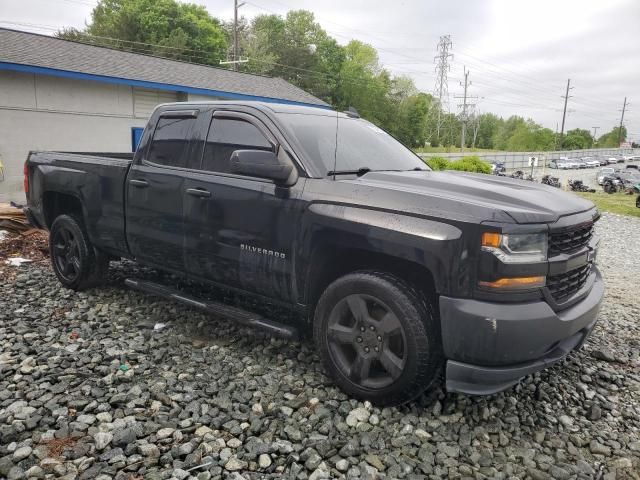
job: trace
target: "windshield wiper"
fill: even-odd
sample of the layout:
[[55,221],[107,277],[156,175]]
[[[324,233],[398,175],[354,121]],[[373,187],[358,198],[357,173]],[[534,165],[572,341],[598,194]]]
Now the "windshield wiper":
[[362,167],[356,170],[339,170],[329,171],[327,172],[327,176],[341,175],[354,175],[361,176],[371,171],[372,170],[368,167]]

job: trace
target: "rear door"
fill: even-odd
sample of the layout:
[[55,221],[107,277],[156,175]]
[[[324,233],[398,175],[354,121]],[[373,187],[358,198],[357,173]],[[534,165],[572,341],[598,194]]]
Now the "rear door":
[[296,199],[299,195],[298,186],[282,187],[275,185],[273,181],[234,174],[230,172],[230,156],[236,150],[270,150],[276,152],[278,141],[267,125],[257,117],[246,112],[224,110],[213,113],[206,137],[200,171],[187,173],[184,184],[185,262],[187,271],[192,275],[222,284],[284,300],[291,299],[292,254],[296,219],[301,211]]
[[198,112],[193,110],[164,111],[159,117],[151,140],[141,158],[133,164],[127,178],[126,195],[126,223],[127,239],[130,250],[137,260],[163,268],[179,271],[184,270],[183,251],[183,173],[190,166],[191,150],[195,143],[191,140],[195,130]]

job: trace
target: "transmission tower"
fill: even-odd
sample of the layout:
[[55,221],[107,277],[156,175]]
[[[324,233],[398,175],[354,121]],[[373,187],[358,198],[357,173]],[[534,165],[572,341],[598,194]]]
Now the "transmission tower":
[[450,51],[452,47],[452,42],[449,34],[440,37],[437,47],[438,53],[434,58],[436,75],[436,80],[434,92],[437,97],[438,107],[436,125],[436,137],[439,144],[440,142],[440,135],[443,123],[442,114],[444,110],[449,111],[448,80],[447,76],[450,69],[449,61],[453,59],[453,55]]

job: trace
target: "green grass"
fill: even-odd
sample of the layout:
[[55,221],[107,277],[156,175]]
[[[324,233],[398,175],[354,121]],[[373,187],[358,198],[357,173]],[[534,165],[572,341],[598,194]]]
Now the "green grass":
[[584,198],[592,201],[600,211],[632,216],[640,217],[640,208],[636,208],[635,203],[638,194],[629,195],[623,193],[607,194],[600,191],[595,193],[576,193]]
[[[417,153],[461,153],[461,149],[458,147],[418,147],[413,149]],[[464,153],[485,152],[494,152],[498,150],[485,149],[477,148],[465,148]]]

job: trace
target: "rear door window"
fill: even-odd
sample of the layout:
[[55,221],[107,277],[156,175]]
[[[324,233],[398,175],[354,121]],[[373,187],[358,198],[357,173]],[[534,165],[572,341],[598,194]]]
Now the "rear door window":
[[163,117],[159,118],[147,156],[147,161],[163,165],[177,167],[186,167],[188,158],[189,140],[191,131],[197,118],[191,116],[187,117]]
[[202,169],[213,172],[224,173],[230,173],[230,160],[232,153],[236,150],[256,150],[273,151],[273,146],[261,131],[253,124],[245,120],[219,117],[214,117],[211,123],[205,146],[202,164]]

